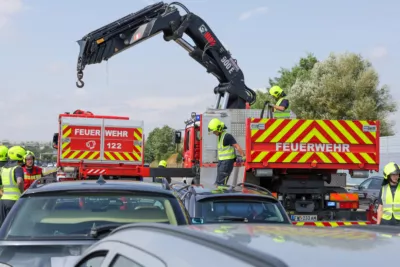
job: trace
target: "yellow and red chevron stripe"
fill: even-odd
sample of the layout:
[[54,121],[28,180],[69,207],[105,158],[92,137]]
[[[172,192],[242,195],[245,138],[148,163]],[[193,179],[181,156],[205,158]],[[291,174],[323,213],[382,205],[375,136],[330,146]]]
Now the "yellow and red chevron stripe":
[[319,222],[292,222],[293,225],[298,226],[307,226],[326,227],[337,227],[342,226],[361,225],[368,225],[372,223],[365,221],[343,221],[333,222],[325,221],[321,221]]
[[[250,118],[248,124],[259,124],[258,128],[264,130],[252,129],[248,128],[248,132],[250,132],[251,148],[250,162],[257,163],[325,163],[330,164],[334,163],[339,164],[378,164],[379,138],[378,122],[374,121],[358,120],[360,121],[340,120],[312,120],[290,119],[268,119]],[[287,143],[295,145],[306,144],[346,144],[350,147],[350,151],[344,151],[340,152],[334,151],[313,152],[307,151],[277,151],[274,145],[278,143]],[[376,127],[377,131],[363,131],[364,126]]]
[[74,159],[81,160],[85,159],[90,160],[100,160],[100,156],[101,156],[99,151],[93,151],[75,150],[71,150],[71,140],[70,138],[72,131],[71,127],[68,125],[62,125],[62,140],[61,155],[61,159]]
[[143,130],[140,128],[136,128],[134,129],[133,130],[133,151],[131,152],[123,152],[105,151],[104,154],[104,158],[105,160],[116,161],[136,161],[141,162],[142,160],[142,156],[143,134]]

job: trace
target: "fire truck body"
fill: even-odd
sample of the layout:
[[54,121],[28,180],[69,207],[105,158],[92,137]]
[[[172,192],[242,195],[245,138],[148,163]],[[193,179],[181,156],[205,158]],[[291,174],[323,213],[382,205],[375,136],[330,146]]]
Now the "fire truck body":
[[[379,171],[379,123],[375,121],[304,120],[294,119],[259,119],[261,110],[248,109],[242,110],[209,110],[201,115],[193,115],[186,128],[183,147],[184,167],[188,168],[198,165],[200,183],[206,186],[212,186],[215,180],[217,169],[217,137],[208,134],[208,123],[211,119],[216,117],[223,121],[230,132],[245,151],[247,160],[243,163],[237,163],[227,184],[235,184],[246,182],[261,186],[275,193],[295,221],[308,221],[344,219],[348,220],[365,219],[366,214],[351,212],[359,208],[359,194],[348,193],[345,188],[347,181],[345,173],[338,173],[342,170],[347,170],[351,173],[353,178],[367,178],[372,170]],[[186,179],[186,183],[191,183],[191,179]]]
[[64,175],[67,178],[84,178],[92,176],[98,177],[100,174],[105,175],[111,178],[123,176],[127,176],[139,179],[143,176],[142,169],[144,164],[143,153],[143,144],[144,140],[143,129],[143,121],[137,121],[131,120],[127,117],[90,115],[84,114],[60,114],[59,119],[58,150],[58,160],[57,164],[60,169],[60,175]]

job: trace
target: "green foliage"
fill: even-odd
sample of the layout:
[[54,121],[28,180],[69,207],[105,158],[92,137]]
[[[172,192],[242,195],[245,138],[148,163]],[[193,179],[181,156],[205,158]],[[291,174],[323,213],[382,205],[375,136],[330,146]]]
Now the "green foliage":
[[306,57],[300,59],[298,63],[290,69],[282,68],[278,72],[279,76],[269,80],[270,87],[277,85],[281,87],[289,95],[292,87],[298,79],[302,80],[307,79],[310,75],[310,73],[314,66],[318,61],[316,57],[312,53],[308,53]]
[[151,132],[149,134],[146,141],[145,146],[145,162],[151,162],[155,160],[159,161],[160,160],[167,160],[172,154],[176,153],[176,145],[173,141],[174,137],[174,129],[173,129],[166,125],[161,128],[156,128]]
[[298,118],[311,119],[338,119],[361,120],[380,120],[381,126],[381,136],[393,135],[393,124],[388,121],[388,115],[397,111],[397,106],[386,85],[380,86],[378,74],[369,61],[363,59],[361,55],[350,53],[340,55],[331,54],[328,59],[316,64],[311,70],[305,79],[297,79],[296,83],[292,86],[289,95],[291,108],[296,114]]
[[298,63],[290,69],[282,68],[278,72],[279,76],[269,80],[269,86],[265,92],[258,90],[256,91],[257,95],[256,103],[251,106],[252,109],[262,109],[266,100],[270,101],[268,102],[274,103],[274,99],[269,95],[269,90],[272,86],[277,85],[281,87],[285,92],[285,93],[289,95],[292,87],[296,82],[299,79],[303,80],[308,78],[313,67],[318,61],[316,57],[310,53],[305,57],[300,59]]

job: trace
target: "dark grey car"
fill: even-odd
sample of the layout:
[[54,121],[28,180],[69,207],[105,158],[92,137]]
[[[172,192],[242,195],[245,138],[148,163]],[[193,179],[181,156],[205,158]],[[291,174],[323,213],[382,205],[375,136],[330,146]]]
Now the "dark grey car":
[[[317,267],[358,266],[375,266],[382,265],[382,255],[389,255],[397,253],[400,245],[400,237],[383,231],[378,227],[368,230],[348,228],[291,227],[287,225],[255,224],[239,223],[241,224],[208,224],[173,227],[168,225],[134,224],[122,226],[114,231],[107,237],[92,246],[81,257],[69,257],[72,263],[75,259],[75,264],[63,266],[86,267],[174,267],[178,266],[193,267],[219,267],[223,266],[238,267],[276,267],[299,266]],[[396,265],[398,260],[394,257],[386,257],[385,264]]]
[[353,188],[349,189],[350,192],[354,192],[359,194],[360,206],[361,210],[366,208],[371,204],[375,204],[373,205],[377,206],[377,201],[381,187],[382,187],[383,177],[379,176],[374,176],[369,178],[364,181],[359,185],[354,186]]
[[[60,257],[80,255],[85,249],[106,235],[112,230],[124,224],[136,222],[153,222],[180,225],[189,224],[190,218],[176,192],[160,183],[148,183],[132,181],[104,180],[99,179],[98,181],[84,181],[56,182],[45,184],[35,184],[23,194],[13,207],[0,230],[0,262],[6,263],[16,267],[46,267],[63,266],[56,262]],[[54,179],[48,178],[39,180],[34,183],[53,181],[58,181]]]

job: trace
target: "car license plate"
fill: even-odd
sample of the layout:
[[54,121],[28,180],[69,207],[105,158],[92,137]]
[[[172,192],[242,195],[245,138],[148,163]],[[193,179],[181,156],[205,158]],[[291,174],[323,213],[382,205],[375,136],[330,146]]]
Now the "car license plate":
[[293,221],[301,221],[299,222],[306,221],[317,221],[317,215],[291,215],[292,222]]

